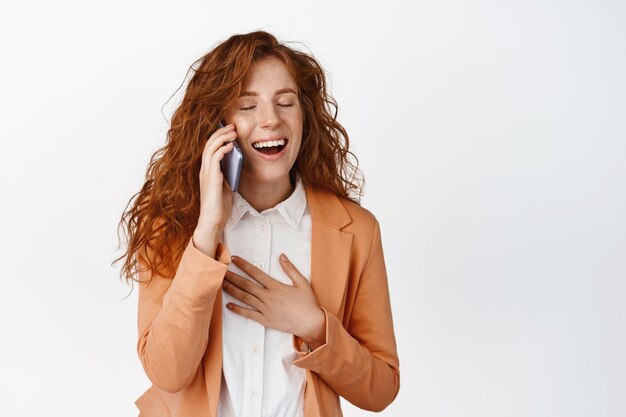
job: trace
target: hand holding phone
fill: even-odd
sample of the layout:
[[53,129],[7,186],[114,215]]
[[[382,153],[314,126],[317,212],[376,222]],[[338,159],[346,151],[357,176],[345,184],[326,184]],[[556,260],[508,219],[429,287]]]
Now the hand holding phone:
[[[230,153],[235,146],[236,131],[230,126],[213,131],[203,145],[202,158],[199,175],[200,211],[196,228],[193,235],[194,243],[198,249],[209,256],[214,257],[217,244],[232,210],[232,206],[234,194],[227,180],[228,176],[222,174],[222,167],[216,164],[222,161],[226,155]],[[231,179],[233,185],[238,185]]]
[[[230,152],[226,153],[220,162],[221,170],[232,191],[234,192],[238,191],[239,184],[243,162],[243,154],[237,142],[237,138],[233,142],[234,146]],[[219,121],[218,127],[220,128],[225,127],[223,123]]]

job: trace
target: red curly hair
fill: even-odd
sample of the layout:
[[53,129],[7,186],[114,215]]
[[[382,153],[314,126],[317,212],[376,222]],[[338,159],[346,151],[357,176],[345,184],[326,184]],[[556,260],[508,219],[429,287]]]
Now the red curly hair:
[[[327,91],[325,74],[319,63],[310,55],[287,46],[265,30],[232,36],[192,64],[187,72],[193,71],[182,101],[173,114],[165,145],[152,154],[142,189],[131,197],[119,222],[118,229],[123,228],[128,244],[126,252],[112,263],[126,258],[121,273],[128,283],[141,282],[135,278],[138,264],[145,265],[148,270],[155,269],[157,274],[171,278],[175,275],[175,268],[197,224],[200,212],[199,174],[203,149],[207,139],[217,128],[225,110],[234,105],[246,83],[252,64],[268,56],[276,57],[284,63],[298,87],[298,94],[303,111],[302,143],[294,167],[300,175],[304,184],[328,190],[340,197],[348,199],[360,205],[364,181],[358,167],[358,159],[349,149],[349,138],[345,129],[336,119],[338,107],[336,101]],[[348,154],[356,159],[356,167],[348,158]],[[350,196],[356,190],[358,197]],[[355,180],[362,185],[354,185]]]

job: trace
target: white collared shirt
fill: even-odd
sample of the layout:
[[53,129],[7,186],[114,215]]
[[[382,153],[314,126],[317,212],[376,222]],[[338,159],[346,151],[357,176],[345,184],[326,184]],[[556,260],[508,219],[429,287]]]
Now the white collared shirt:
[[[218,411],[218,417],[302,417],[304,408],[304,391],[306,380],[305,370],[292,364],[298,357],[292,342],[292,334],[266,327],[255,321],[244,317],[226,308],[226,304],[230,302],[249,307],[224,291],[222,295],[223,339],[223,369]],[[232,255],[236,255],[255,265],[272,277],[288,285],[294,285],[279,263],[279,256],[282,251],[302,274],[310,281],[311,235],[312,225],[304,187],[300,176],[296,171],[296,186],[292,194],[274,207],[258,212],[238,193],[234,192],[232,211],[224,229],[224,243]],[[231,263],[227,269],[249,279],[248,275]]]

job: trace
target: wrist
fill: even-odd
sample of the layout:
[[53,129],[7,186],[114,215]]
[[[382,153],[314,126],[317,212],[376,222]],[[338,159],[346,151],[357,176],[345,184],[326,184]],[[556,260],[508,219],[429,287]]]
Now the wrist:
[[326,343],[326,320],[324,311],[319,307],[319,313],[316,320],[315,319],[315,324],[309,332],[300,338],[309,346],[311,350],[314,350]]
[[213,237],[217,236],[221,237],[224,227],[223,225],[203,221],[201,218],[198,222],[194,231],[194,235],[209,236]]
[[193,245],[199,250],[209,257],[216,259],[216,250],[218,245],[222,239],[222,235],[221,231],[212,229],[197,228],[194,231],[192,238]]

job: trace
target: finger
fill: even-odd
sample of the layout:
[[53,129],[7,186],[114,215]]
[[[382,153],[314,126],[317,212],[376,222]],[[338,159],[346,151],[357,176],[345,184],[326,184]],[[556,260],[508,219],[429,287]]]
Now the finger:
[[227,130],[229,131],[218,131],[213,134],[205,143],[204,150],[205,155],[207,153],[212,154],[221,146],[237,137],[236,131],[232,129]]
[[231,131],[218,136],[211,142],[207,142],[203,154],[208,155],[213,155],[226,144],[231,143],[236,139],[237,135],[236,131]]
[[232,141],[222,146],[213,154],[212,159],[212,164],[215,163],[219,162],[224,156],[224,155],[232,150],[234,146],[234,141]]
[[227,140],[221,141],[218,143],[214,143],[206,147],[203,152],[201,171],[206,170],[211,171],[212,177],[217,178],[219,177],[218,172],[216,172],[221,170],[219,162],[223,159],[224,155],[233,150],[236,135]]
[[292,281],[296,287],[309,284],[308,280],[306,279],[286,256],[283,252],[279,257],[280,262],[281,266],[285,272]]
[[208,143],[215,141],[220,135],[226,134],[232,131],[235,131],[235,127],[234,124],[230,124],[225,126],[224,127],[218,128],[211,134],[207,140],[207,144]]
[[233,150],[234,146],[234,142],[231,142],[226,145],[222,146],[221,148],[217,150],[215,154],[212,156],[209,168],[210,172],[211,170],[211,175],[217,178],[221,172],[221,166],[220,161],[224,158],[225,154]]
[[210,162],[214,154],[221,148],[226,144],[230,143],[235,140],[237,136],[236,132],[232,131],[220,135],[211,141],[206,143],[203,152],[202,158],[208,162]]
[[235,285],[239,288],[255,296],[260,299],[264,298],[263,297],[263,292],[266,289],[256,282],[241,276],[231,271],[227,270],[225,276],[225,280],[227,280]]
[[258,282],[266,288],[269,288],[273,285],[278,281],[271,277],[267,274],[255,266],[244,259],[240,257],[236,256],[231,256],[233,263],[253,279]]
[[258,311],[260,311],[264,303],[260,299],[253,295],[239,288],[235,285],[231,283],[224,281],[223,286],[224,291],[231,295],[238,300],[255,309]]
[[227,306],[230,310],[240,315],[253,320],[259,323],[263,324],[264,319],[263,314],[259,312],[252,309],[247,308],[234,303],[228,303]]

